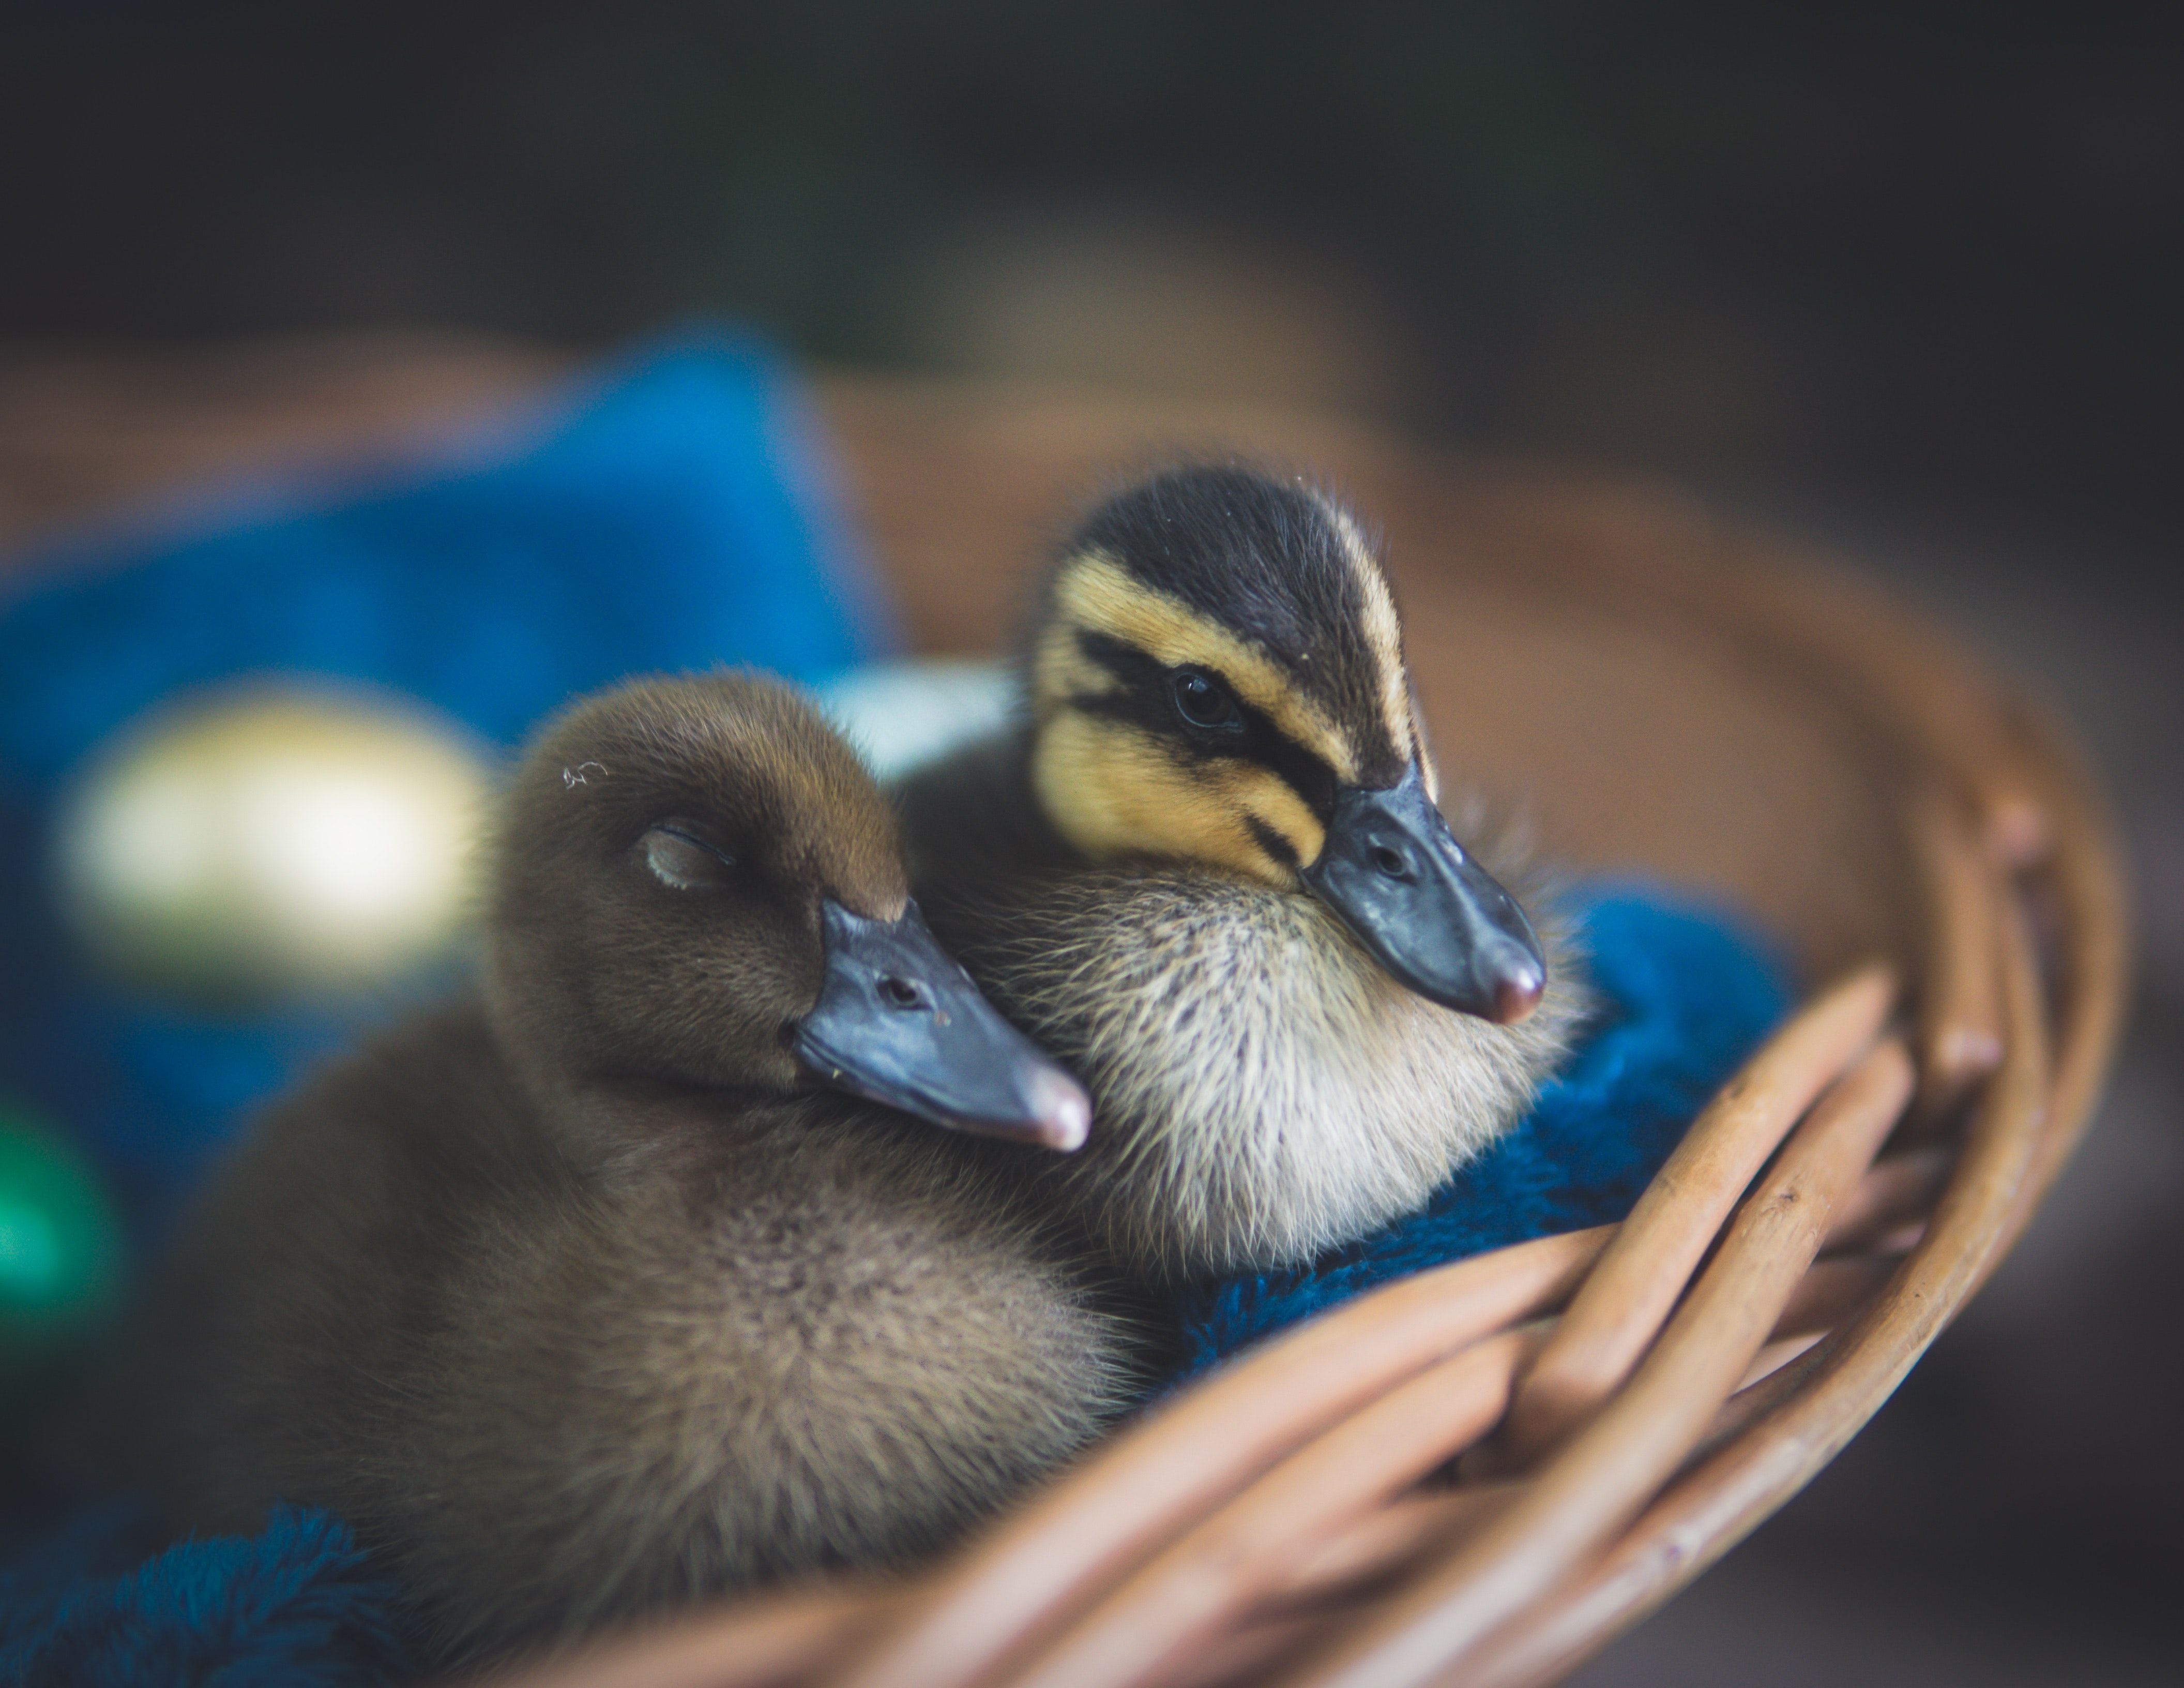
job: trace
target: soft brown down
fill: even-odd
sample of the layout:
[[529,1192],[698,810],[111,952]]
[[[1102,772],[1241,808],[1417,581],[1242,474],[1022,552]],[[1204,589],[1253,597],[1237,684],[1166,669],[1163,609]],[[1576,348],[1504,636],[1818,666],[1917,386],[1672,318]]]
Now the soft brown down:
[[[789,1094],[768,1069],[730,1091],[760,1023],[728,1016],[710,1047],[690,1022],[653,1037],[640,1006],[648,993],[728,989],[801,1012],[816,984],[816,943],[798,899],[883,892],[838,883],[892,822],[867,811],[831,827],[794,802],[878,805],[870,786],[786,753],[790,777],[677,783],[694,766],[690,711],[738,714],[753,685],[724,679],[661,698],[653,731],[632,737],[627,708],[566,725],[530,759],[512,796],[493,937],[494,994],[398,1027],[265,1116],[198,1212],[163,1285],[129,1398],[131,1452],[160,1479],[178,1527],[254,1530],[276,1498],[334,1508],[413,1594],[447,1657],[562,1640],[643,1611],[816,1567],[890,1563],[932,1550],[1086,1442],[1126,1397],[1127,1334],[994,1170],[1010,1164],[965,1139],[840,1097]],[[662,803],[676,816],[727,829],[764,869],[749,906],[688,928],[682,957],[622,858]],[[606,794],[560,777],[577,749],[627,789]],[[767,687],[738,718],[777,715],[784,694]]]

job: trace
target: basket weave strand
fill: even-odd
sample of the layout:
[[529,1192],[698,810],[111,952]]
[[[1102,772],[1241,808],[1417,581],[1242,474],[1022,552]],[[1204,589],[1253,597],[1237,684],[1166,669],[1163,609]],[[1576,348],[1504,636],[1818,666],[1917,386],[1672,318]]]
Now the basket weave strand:
[[1652,1180],[1520,1384],[1506,1426],[1483,1469],[1529,1463],[1591,1413],[1630,1373],[1736,1199],[1814,1097],[1873,1041],[1895,1000],[1895,983],[1886,969],[1874,967],[1838,984],[1803,1012],[1723,1089]]
[[1886,1295],[1801,1368],[1800,1389],[1755,1434],[1731,1446],[1658,1502],[1591,1571],[1498,1640],[1462,1680],[1505,1688],[1552,1680],[1597,1647],[1598,1639],[1634,1623],[1732,1545],[1827,1462],[1885,1400],[1980,1275],[1981,1261],[2032,1161],[2048,1076],[2029,941],[2019,920],[2005,941],[2005,991],[2012,1044],[2002,1072],[1984,1097],[1958,1171],[1919,1246],[1894,1276]]
[[[1747,1368],[1824,1238],[1828,1211],[1875,1154],[1909,1098],[1913,1073],[1900,1045],[1886,1042],[1837,1081],[1803,1121],[1760,1188],[1744,1201],[1717,1253],[1631,1379],[1552,1462],[1515,1505],[1342,1642],[1334,1654],[1283,1680],[1328,1688],[1404,1688],[1442,1677],[1499,1626],[1551,1590],[1595,1546],[1626,1525],[1689,1452]],[[1635,1214],[1623,1235],[1637,1233]]]
[[[1420,1479],[1481,1435],[1502,1418],[1514,1372],[1563,1339],[1584,1306],[1584,1292],[1549,1331],[1517,1329],[1483,1342],[1407,1384],[1329,1432],[1137,1573],[1126,1585],[1045,1646],[1039,1663],[1009,1677],[1027,1688],[1075,1688],[1084,1681],[1128,1685],[1156,1679],[1155,1671],[1247,1604],[1270,1577],[1217,1607],[1205,1598],[1217,1583],[1238,1581],[1240,1567],[1301,1554],[1328,1524],[1343,1522],[1398,1492],[1396,1479]],[[1798,1033],[1770,1046],[1769,1063],[1748,1068],[1745,1097],[1772,1100],[1780,1111],[1788,1097],[1770,1087],[1831,1038],[1874,1033],[1886,997],[1862,983],[1847,1013],[1840,994],[1808,1016]],[[1709,1146],[1760,1110],[1725,1110],[1695,1129],[1687,1143],[1702,1162]],[[1635,1214],[1619,1230],[1587,1280],[1587,1290],[1602,1283],[1608,1262],[1640,1223]],[[1715,1403],[1687,1390],[1702,1427]],[[1663,1310],[1648,1306],[1633,1312],[1651,1330]],[[1178,1626],[1175,1615],[1195,1604],[1198,1622]],[[1745,1355],[1718,1391],[1724,1397],[1750,1356]],[[1774,1317],[1769,1310],[1750,1344],[1755,1349]],[[1507,1514],[1520,1524],[1529,1495]],[[1762,1129],[1769,1147],[1780,1134]]]
[[1498,1330],[1530,1319],[1565,1302],[1608,1239],[1606,1228],[1540,1240],[1424,1273],[1344,1306],[1219,1372],[1126,1435],[994,1531],[958,1566],[942,1574],[916,1619],[894,1642],[844,1680],[861,1688],[972,1681],[1055,1615],[1220,1502],[1346,1413],[1370,1407],[1384,1392]]

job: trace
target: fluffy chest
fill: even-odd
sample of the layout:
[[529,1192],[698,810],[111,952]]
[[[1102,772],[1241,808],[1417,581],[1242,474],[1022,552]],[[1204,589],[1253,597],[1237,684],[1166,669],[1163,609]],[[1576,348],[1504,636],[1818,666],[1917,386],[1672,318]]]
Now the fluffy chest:
[[1096,1102],[1094,1140],[1065,1176],[1085,1220],[1139,1269],[1173,1276],[1296,1261],[1408,1211],[1518,1117],[1563,1053],[1580,1000],[1564,955],[1542,1010],[1519,1027],[1498,1027],[1433,1006],[1396,983],[1316,900],[1202,872],[1145,869],[1080,872],[1022,883],[993,901],[962,945],[983,984],[1090,1086]]

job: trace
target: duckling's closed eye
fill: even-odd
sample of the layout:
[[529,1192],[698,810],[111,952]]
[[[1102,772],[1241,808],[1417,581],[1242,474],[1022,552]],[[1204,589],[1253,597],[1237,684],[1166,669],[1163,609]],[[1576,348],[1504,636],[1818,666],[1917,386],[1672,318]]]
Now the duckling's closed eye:
[[685,827],[664,823],[649,829],[640,842],[644,865],[662,884],[680,892],[716,888],[724,883],[735,866],[734,857]]

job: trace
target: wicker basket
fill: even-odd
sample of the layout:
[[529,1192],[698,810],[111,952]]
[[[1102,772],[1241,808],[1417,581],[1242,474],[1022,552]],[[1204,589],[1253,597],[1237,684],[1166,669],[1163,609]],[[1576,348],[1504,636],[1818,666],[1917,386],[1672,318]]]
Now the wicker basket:
[[[2086,1122],[2115,1039],[2126,978],[2121,894],[2104,821],[2074,760],[2048,729],[1943,643],[1856,589],[1663,494],[1454,460],[1372,432],[1297,416],[1153,409],[1028,393],[838,382],[822,392],[855,494],[922,650],[989,650],[1011,625],[1024,565],[1099,480],[1167,448],[1239,444],[1332,475],[1385,527],[1424,705],[1446,770],[1529,811],[1545,850],[1580,871],[1631,871],[1719,895],[1754,913],[1791,947],[1811,989],[1802,1010],[1717,1098],[1622,1226],[1525,1244],[1395,1284],[1256,1350],[1134,1424],[946,1562],[913,1579],[793,1589],[609,1642],[521,1679],[529,1688],[1208,1685],[1525,1684],[1552,1680],[1665,1600],[1794,1493],[1863,1425],[2013,1242]],[[50,368],[0,380],[0,525],[57,515],[273,448],[337,452],[428,411],[474,409],[538,379],[536,359],[475,348],[348,345],[254,365],[109,365],[91,382]],[[78,435],[38,425],[56,390],[74,395]]]

